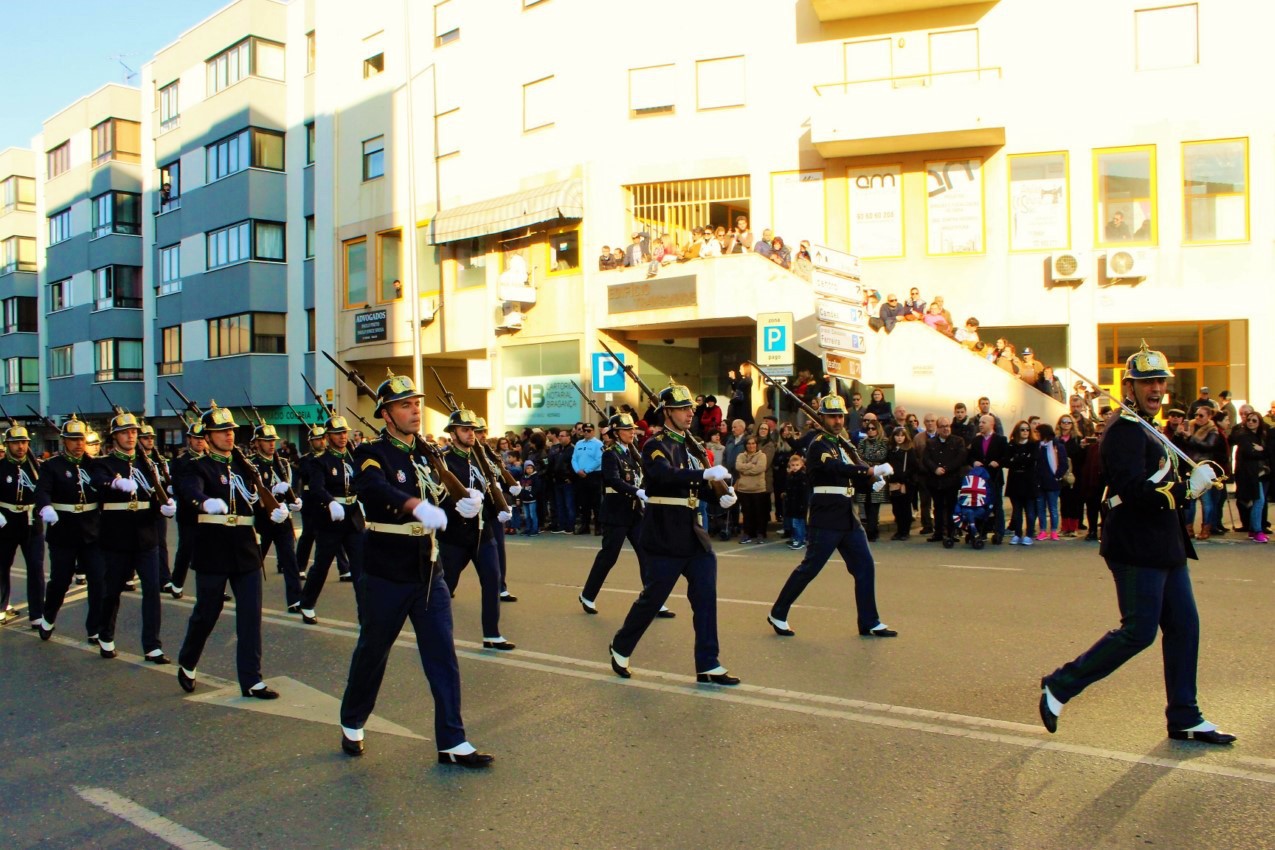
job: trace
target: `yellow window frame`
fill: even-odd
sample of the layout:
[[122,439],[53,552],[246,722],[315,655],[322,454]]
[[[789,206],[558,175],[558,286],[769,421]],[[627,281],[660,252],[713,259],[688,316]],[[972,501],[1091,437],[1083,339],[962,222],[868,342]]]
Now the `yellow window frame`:
[[[376,297],[375,304],[386,304],[395,303],[402,300],[405,287],[403,277],[406,270],[402,268],[403,254],[403,233],[402,228],[395,227],[376,232],[376,256],[375,260],[376,274],[375,285],[376,289],[375,293]],[[400,284],[399,293],[396,297],[389,299],[382,299],[381,284],[383,277],[383,262],[382,239],[392,234],[397,234],[399,241],[400,271],[398,279]]]
[[[969,157],[923,161],[923,190],[925,194],[925,256],[938,257],[980,256],[987,254],[987,242],[986,173],[987,158],[979,156],[967,156]],[[928,181],[931,164],[962,161],[977,161],[979,173],[980,199],[980,247],[979,251],[961,252],[930,252],[930,207]]]
[[342,241],[343,291],[343,299],[344,309],[360,309],[371,304],[373,300],[369,298],[370,289],[361,302],[351,302],[350,297],[349,284],[350,280],[349,271],[350,247],[362,243],[364,247],[365,263],[364,273],[365,277],[365,286],[371,286],[367,279],[366,257],[367,245],[367,237],[363,236]]
[[[1158,245],[1158,226],[1159,222],[1157,156],[1155,144],[1098,148],[1092,150],[1092,162],[1094,235],[1094,245],[1098,248],[1125,247],[1150,247]],[[1104,201],[1100,190],[1102,179],[1099,165],[1101,156],[1109,154],[1129,153],[1131,152],[1146,152],[1149,156],[1149,172],[1150,194],[1149,198],[1137,198],[1129,199],[1131,203],[1147,201],[1152,212],[1149,240],[1137,241],[1132,239],[1125,241],[1109,241],[1104,238],[1105,219],[1103,212]]]
[[844,195],[844,204],[846,223],[846,242],[847,250],[854,254],[852,236],[854,215],[851,199],[854,179],[850,172],[871,168],[898,168],[897,181],[899,204],[899,241],[900,253],[892,255],[877,255],[859,254],[860,259],[899,259],[907,256],[907,201],[905,188],[906,170],[902,161],[892,161],[877,163],[860,163],[847,166],[844,173],[845,190]]
[[[545,276],[549,278],[583,274],[585,260],[581,235],[581,226],[577,225],[562,226],[546,231],[544,240],[540,244],[540,250],[535,251],[543,257],[543,266],[546,270]],[[554,270],[552,262],[552,243],[555,237],[574,232],[576,236],[578,259],[579,264],[576,268],[563,270]],[[502,272],[504,261],[504,252],[501,256]],[[531,282],[531,270],[529,270],[529,285]]]
[[[1249,160],[1249,137],[1227,138],[1181,142],[1182,174],[1182,199],[1183,231],[1182,244],[1189,245],[1235,244],[1249,242],[1251,235],[1251,214]],[[1240,193],[1207,193],[1203,195],[1188,195],[1186,190],[1187,186],[1187,148],[1219,144],[1236,144],[1243,145],[1244,173],[1244,191]],[[1194,240],[1190,238],[1190,208],[1189,201],[1194,198],[1207,197],[1233,197],[1241,194],[1244,199],[1244,237],[1239,239]]]
[[[1064,150],[1011,154],[1007,155],[1006,178],[1007,204],[1007,234],[1010,253],[1026,253],[1061,250],[1071,250],[1072,241],[1070,178],[1070,168],[1069,153]],[[1013,166],[1015,161],[1023,159],[1062,156],[1063,168],[1064,196],[1066,228],[1065,244],[1026,248],[1015,248],[1013,221],[1014,212],[1013,195]]]

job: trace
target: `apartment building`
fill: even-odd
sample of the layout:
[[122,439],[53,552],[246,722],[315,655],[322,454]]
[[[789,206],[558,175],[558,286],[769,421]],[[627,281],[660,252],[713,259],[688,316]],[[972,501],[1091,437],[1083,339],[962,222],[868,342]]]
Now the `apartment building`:
[[36,209],[42,253],[38,277],[38,311],[43,358],[40,386],[40,412],[61,416],[75,413],[103,425],[111,412],[106,398],[137,413],[143,410],[144,340],[142,265],[142,140],[138,90],[110,83],[76,101],[45,121],[33,145],[36,152]]
[[0,302],[3,306],[3,326],[0,330],[0,359],[3,363],[3,383],[0,387],[0,403],[12,416],[28,415],[27,407],[39,405],[39,362],[41,354],[38,335],[37,279],[38,266],[35,163],[32,150],[10,148],[0,152]]

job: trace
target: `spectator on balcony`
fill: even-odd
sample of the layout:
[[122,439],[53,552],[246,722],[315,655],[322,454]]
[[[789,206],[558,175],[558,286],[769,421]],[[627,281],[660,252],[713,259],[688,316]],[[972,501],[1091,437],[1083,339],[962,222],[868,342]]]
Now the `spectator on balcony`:
[[601,251],[599,258],[599,271],[603,271],[612,270],[616,268],[615,258],[610,247],[610,246],[603,245]]
[[813,271],[813,263],[810,251],[810,244],[808,240],[802,240],[799,246],[796,257],[793,261],[792,268],[793,273],[808,281],[811,279]]
[[931,303],[938,306],[939,310],[947,324],[951,328],[955,328],[954,322],[951,314],[946,308],[943,296],[935,295]]
[[726,253],[736,254],[751,251],[754,241],[754,236],[750,229],[747,217],[742,215],[737,217],[735,225],[728,238],[728,249]]
[[944,317],[941,306],[936,302],[929,305],[923,319],[924,323],[929,327],[947,336],[952,336],[952,330],[950,325]]
[[898,301],[897,295],[891,293],[888,296],[885,304],[881,305],[879,316],[882,326],[887,333],[892,332],[898,321],[906,317],[906,313],[905,308]]
[[971,317],[966,320],[963,328],[956,330],[955,335],[955,339],[967,348],[974,349],[980,342],[978,330],[979,326],[979,322],[976,317]]
[[773,262],[785,269],[791,268],[791,250],[785,246],[782,237],[775,236],[772,242],[772,251],[769,257]]
[[1017,356],[1015,348],[1011,343],[1005,342],[1004,346],[1000,347],[999,351],[993,364],[1012,375],[1018,376],[1020,372],[1020,361]]
[[914,287],[910,290],[908,300],[903,303],[904,313],[900,318],[908,320],[922,321],[927,309],[927,303],[920,298],[920,293],[918,288]]
[[684,243],[680,249],[680,259],[684,261],[698,258],[702,243],[703,233],[703,228],[698,225],[693,227],[688,240]]
[[672,235],[667,234],[662,236],[660,241],[663,249],[660,261],[661,265],[667,265],[679,261],[680,255]]
[[763,231],[762,238],[754,242],[752,251],[768,258],[772,252],[773,231],[768,228]]
[[871,392],[870,401],[865,412],[873,414],[876,419],[882,421],[887,421],[893,418],[892,406],[885,398],[883,390],[879,388],[874,388]]
[[1060,380],[1055,377],[1053,367],[1044,365],[1035,385],[1038,390],[1052,397],[1059,402],[1065,403],[1067,399],[1065,389]]
[[649,261],[649,250],[644,246],[645,238],[645,232],[633,232],[631,244],[626,248],[624,256],[624,263],[625,267],[633,267],[642,265]]
[[705,228],[702,234],[699,253],[699,258],[708,258],[721,256],[721,244],[716,238],[713,231],[709,228]]
[[612,253],[614,269],[622,269],[625,265],[625,253],[623,249],[615,248]]
[[1032,347],[1025,347],[1022,352],[1019,365],[1019,376],[1024,382],[1035,385],[1041,374],[1044,368],[1043,364],[1035,357]]

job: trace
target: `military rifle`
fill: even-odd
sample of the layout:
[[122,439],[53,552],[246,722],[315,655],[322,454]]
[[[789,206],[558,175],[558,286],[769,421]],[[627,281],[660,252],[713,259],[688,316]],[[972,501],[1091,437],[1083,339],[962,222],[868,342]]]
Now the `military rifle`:
[[[259,427],[268,424],[251,401],[250,397],[246,388],[244,390],[245,400],[251,411],[252,417],[248,416],[247,411],[245,411],[245,417],[250,423],[254,417]],[[288,477],[282,480],[289,486],[286,493],[289,502],[297,502],[299,499],[292,486],[291,479],[291,466],[286,461],[282,464],[287,469],[289,473]],[[273,468],[275,458],[272,457],[268,460]]]
[[821,433],[834,438],[850,458],[855,465],[870,466],[861,456],[852,442],[833,432],[823,425],[818,411],[784,384],[775,380],[765,373],[763,369],[752,360],[744,361],[760,374],[763,380],[769,385],[776,388],[796,403],[807,416],[813,427]]
[[[155,489],[154,491],[157,499],[163,496],[167,501],[168,495],[157,465],[150,459],[139,445],[135,445],[135,454],[145,459],[145,464]],[[104,387],[99,384],[99,388],[109,407],[116,416],[123,415],[126,411],[111,400]],[[4,412],[1,407],[0,412]],[[117,474],[117,478],[122,477]]]
[[[475,453],[488,481],[488,492],[496,508],[501,512],[510,512],[511,508],[504,496],[501,484],[508,487],[516,486],[517,482],[512,476],[494,456],[494,453],[485,440],[479,440],[475,434]],[[443,394],[441,401],[452,413],[460,408],[453,394],[447,390],[435,368],[429,367]]]
[[590,408],[595,411],[600,418],[602,426],[610,420],[607,415],[596,403],[592,398],[585,394],[581,387],[573,380],[570,382],[577,392]]
[[51,418],[43,414],[41,414],[29,405],[27,405],[27,409],[46,427],[50,428],[60,433],[61,429]]

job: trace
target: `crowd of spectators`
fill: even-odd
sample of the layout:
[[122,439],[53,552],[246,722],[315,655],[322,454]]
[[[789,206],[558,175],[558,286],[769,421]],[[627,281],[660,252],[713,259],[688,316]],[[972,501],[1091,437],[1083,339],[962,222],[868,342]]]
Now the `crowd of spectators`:
[[725,225],[695,225],[680,243],[670,234],[654,235],[644,230],[633,232],[626,248],[602,245],[598,261],[599,271],[604,271],[645,266],[648,278],[656,276],[663,267],[671,264],[732,254],[755,253],[807,279],[813,268],[808,240],[802,240],[794,254],[783,238],[767,227],[758,238],[751,230],[746,216],[738,216],[733,228],[728,229]]

